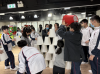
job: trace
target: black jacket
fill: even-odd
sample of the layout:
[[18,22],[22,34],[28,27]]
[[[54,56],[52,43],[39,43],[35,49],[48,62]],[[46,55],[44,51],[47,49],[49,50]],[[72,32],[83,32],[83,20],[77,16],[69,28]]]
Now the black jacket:
[[73,32],[67,31],[66,33],[66,29],[65,26],[61,25],[59,29],[58,30],[58,35],[59,35],[65,40],[64,53],[64,60],[67,61],[77,62],[81,60],[80,59],[81,57],[83,61],[85,59],[83,50],[81,45],[82,35],[80,32]]
[[48,30],[47,32],[45,28],[43,31],[42,29],[42,37],[44,42],[46,36],[47,37],[48,37],[47,33],[50,31]]

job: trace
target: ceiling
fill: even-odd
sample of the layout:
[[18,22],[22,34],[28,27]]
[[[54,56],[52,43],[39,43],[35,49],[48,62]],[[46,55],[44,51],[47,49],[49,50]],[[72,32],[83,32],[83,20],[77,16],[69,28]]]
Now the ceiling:
[[[86,12],[86,16],[88,17],[92,16],[96,14],[96,11],[100,9],[100,6],[98,5],[96,6],[89,6],[81,7],[77,7],[67,8],[69,7],[65,8],[61,8],[57,9],[59,8],[55,9],[42,10],[34,11],[23,11],[19,13],[20,12],[15,12],[11,13],[13,12],[5,13],[5,15],[0,15],[0,21],[39,21],[43,20],[41,21],[48,20],[57,20],[61,19],[62,14],[66,14],[71,13],[76,14],[80,14],[84,12]],[[50,18],[47,17],[49,13],[52,13],[54,16]],[[26,18],[25,19],[21,19],[21,17],[23,14]],[[11,15],[14,19],[13,20],[9,20],[9,18]],[[34,18],[35,13],[38,17],[39,18]],[[92,14],[93,15],[88,15],[88,14]],[[56,17],[56,19],[52,18],[55,17]]]
[[[66,7],[82,6],[87,5],[91,5],[100,4],[100,1],[98,0],[0,0],[0,13],[10,12],[25,11],[30,10],[34,11],[37,10],[50,9],[54,9]],[[11,3],[15,3],[15,5],[16,3],[17,8],[13,9],[7,9],[7,4],[13,4]],[[22,1],[24,5],[24,7],[18,8],[18,6],[17,5],[18,5],[17,2],[18,1]]]

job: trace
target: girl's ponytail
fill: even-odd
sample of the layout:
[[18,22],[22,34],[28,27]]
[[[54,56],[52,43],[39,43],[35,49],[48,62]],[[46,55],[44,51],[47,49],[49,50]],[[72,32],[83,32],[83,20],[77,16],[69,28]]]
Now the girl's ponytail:
[[60,54],[62,51],[63,46],[64,48],[64,44],[63,40],[58,40],[57,45],[59,48],[57,50],[56,54]]

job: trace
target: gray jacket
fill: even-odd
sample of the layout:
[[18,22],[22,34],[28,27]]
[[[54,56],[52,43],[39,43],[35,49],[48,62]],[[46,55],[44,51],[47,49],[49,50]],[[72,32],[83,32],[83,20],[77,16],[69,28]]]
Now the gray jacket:
[[[54,63],[54,65],[61,68],[65,68],[66,62],[64,60],[64,48],[62,48],[62,52],[61,53],[56,55]],[[56,51],[58,50],[57,48]]]
[[83,50],[81,45],[82,35],[79,31],[72,32],[68,31],[66,33],[66,29],[64,25],[61,25],[59,29],[58,30],[58,35],[59,35],[65,40],[64,53],[64,60],[66,61],[79,62],[80,60],[81,57],[83,61],[85,59]]
[[25,40],[27,42],[28,46],[31,46],[31,42],[28,37],[26,38],[23,36],[21,36],[21,40]]

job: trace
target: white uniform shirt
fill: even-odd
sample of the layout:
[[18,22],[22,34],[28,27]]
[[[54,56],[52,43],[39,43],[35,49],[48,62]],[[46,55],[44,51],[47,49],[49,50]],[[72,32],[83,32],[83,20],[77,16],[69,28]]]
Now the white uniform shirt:
[[82,28],[81,31],[82,35],[83,33],[81,44],[83,46],[89,46],[89,43],[84,43],[89,40],[93,31],[92,28],[88,27],[86,28]]
[[[29,68],[31,74],[35,74],[39,72],[40,72],[46,68],[45,61],[43,55],[35,48],[34,47],[28,47],[28,46],[26,46],[21,49],[20,53],[19,53],[19,71],[20,73],[24,73],[27,72],[27,70]],[[26,61],[28,62],[28,64],[26,64]],[[23,55],[25,55],[23,56]],[[24,57],[25,56],[25,58]],[[26,59],[25,59],[26,58]],[[26,69],[27,68],[27,69]]]
[[3,33],[1,37],[2,43],[1,41],[2,47],[3,49],[4,47],[5,51],[11,51],[12,49],[12,42],[11,44],[12,40],[9,36],[10,35],[6,34]]
[[95,48],[97,41],[99,33],[99,31],[100,27],[95,27],[94,31],[92,33],[89,44],[89,54],[92,55],[91,51]]
[[34,34],[32,31],[31,36],[31,46],[34,47],[34,44],[37,44],[37,40],[32,40],[32,38],[36,38],[39,37],[39,34],[37,33]]

